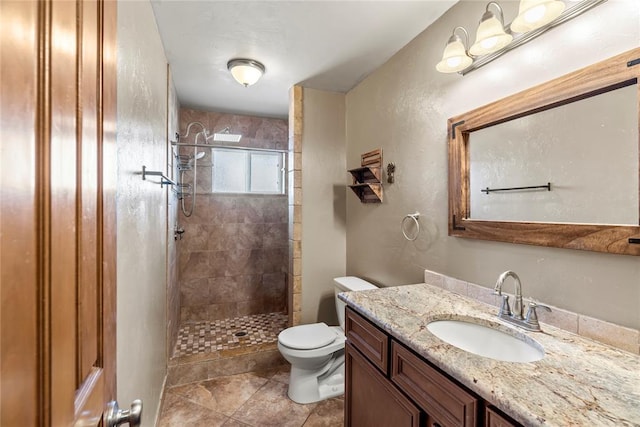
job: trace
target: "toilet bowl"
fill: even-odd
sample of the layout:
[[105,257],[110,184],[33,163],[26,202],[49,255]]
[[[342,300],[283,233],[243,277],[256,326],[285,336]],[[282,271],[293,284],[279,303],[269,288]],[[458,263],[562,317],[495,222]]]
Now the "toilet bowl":
[[338,299],[338,293],[348,291],[357,291],[377,288],[376,286],[357,277],[348,276],[334,279],[334,298],[340,326],[329,326],[322,322],[318,323],[296,326],[283,330],[278,337],[278,348],[281,354],[291,365],[288,394],[289,398],[298,403],[312,403],[344,394],[344,344],[346,339],[344,333],[345,303]]

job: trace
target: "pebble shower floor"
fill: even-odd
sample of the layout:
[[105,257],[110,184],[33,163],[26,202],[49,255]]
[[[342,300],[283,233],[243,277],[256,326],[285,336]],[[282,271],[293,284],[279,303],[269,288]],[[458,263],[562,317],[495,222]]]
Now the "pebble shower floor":
[[203,353],[207,353],[269,343],[276,343],[279,332],[287,327],[288,317],[283,313],[267,313],[210,321],[191,322],[181,325],[173,357],[180,357]]

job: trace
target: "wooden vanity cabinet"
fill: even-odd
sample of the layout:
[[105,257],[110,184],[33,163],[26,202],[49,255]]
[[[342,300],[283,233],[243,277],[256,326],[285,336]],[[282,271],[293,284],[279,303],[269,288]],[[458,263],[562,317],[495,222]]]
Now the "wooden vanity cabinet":
[[434,427],[517,427],[517,424],[404,346],[352,309],[347,306],[345,330],[346,337],[345,426],[390,427],[415,426]]

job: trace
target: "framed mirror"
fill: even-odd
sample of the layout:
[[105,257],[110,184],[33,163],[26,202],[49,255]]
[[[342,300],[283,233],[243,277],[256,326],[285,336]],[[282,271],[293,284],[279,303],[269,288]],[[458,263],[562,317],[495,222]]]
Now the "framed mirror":
[[593,65],[450,119],[448,123],[449,155],[449,236],[633,255],[640,254],[640,47]]

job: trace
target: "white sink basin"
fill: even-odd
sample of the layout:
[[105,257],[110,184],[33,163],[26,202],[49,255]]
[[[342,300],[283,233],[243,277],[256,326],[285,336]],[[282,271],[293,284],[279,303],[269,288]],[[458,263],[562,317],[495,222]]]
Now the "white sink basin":
[[454,346],[471,353],[501,361],[526,363],[541,360],[544,356],[544,351],[541,345],[534,341],[528,342],[522,339],[498,330],[491,327],[460,320],[438,320],[429,323],[426,328],[440,339]]

